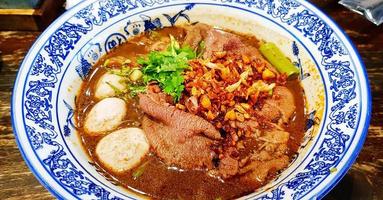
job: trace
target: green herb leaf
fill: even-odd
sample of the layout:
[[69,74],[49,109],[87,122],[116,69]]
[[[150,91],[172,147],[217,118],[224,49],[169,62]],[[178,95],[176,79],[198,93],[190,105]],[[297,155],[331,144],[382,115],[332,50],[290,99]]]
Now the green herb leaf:
[[164,92],[172,96],[175,101],[178,101],[184,88],[183,82],[184,82],[183,74],[184,70],[189,67],[188,60],[196,57],[196,53],[189,47],[181,47],[174,37],[170,35],[170,44],[167,50],[159,52],[160,51],[153,51],[148,54],[147,58],[141,58],[137,60],[138,64],[142,65],[143,79],[145,84],[151,81],[157,81]]

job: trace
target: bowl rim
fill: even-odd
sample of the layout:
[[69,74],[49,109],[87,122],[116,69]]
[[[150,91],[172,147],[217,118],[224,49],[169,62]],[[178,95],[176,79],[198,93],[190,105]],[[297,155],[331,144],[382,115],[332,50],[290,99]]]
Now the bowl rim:
[[[372,102],[372,95],[367,71],[362,59],[355,45],[350,38],[336,22],[323,11],[315,5],[308,1],[294,0],[305,7],[309,8],[312,12],[325,22],[334,32],[338,31],[337,35],[341,38],[347,39],[343,43],[348,45],[352,48],[347,48],[351,54],[355,55],[357,63],[355,63],[355,67],[361,67],[362,74],[359,75],[364,78],[359,80],[359,84],[363,82],[367,88],[360,88],[362,89],[366,89],[367,96],[362,100],[367,99],[366,112],[366,116],[360,116],[366,120],[364,121],[363,128],[360,132],[354,131],[361,134],[359,138],[358,143],[353,150],[351,155],[344,165],[330,181],[330,182],[315,194],[312,195],[313,198],[316,197],[320,199],[330,192],[339,182],[345,175],[355,161],[362,148],[367,136],[371,118]],[[50,186],[37,170],[34,169],[29,157],[22,147],[18,131],[16,125],[15,116],[17,115],[14,110],[17,101],[16,96],[17,87],[16,84],[19,83],[21,76],[21,69],[26,67],[26,60],[32,52],[30,50],[36,48],[38,44],[45,41],[44,38],[49,32],[54,31],[57,24],[61,24],[65,21],[69,19],[75,14],[77,10],[101,0],[90,0],[88,1],[81,1],[58,17],[41,33],[30,48],[20,64],[19,70],[13,84],[14,87],[11,96],[11,119],[12,127],[15,137],[16,143],[25,162],[38,181],[52,194],[59,199],[66,199],[57,190],[56,188]],[[188,1],[186,2],[193,3]]]
[[338,184],[351,168],[351,167],[355,162],[364,144],[367,137],[368,131],[370,125],[372,105],[372,100],[370,84],[366,67],[361,57],[357,48],[349,36],[345,33],[344,29],[337,24],[333,18],[328,15],[321,9],[319,7],[308,1],[299,1],[307,6],[311,6],[315,14],[320,15],[321,19],[327,20],[326,23],[331,27],[341,32],[340,36],[345,38],[347,43],[350,45],[356,56],[359,65],[355,65],[362,68],[362,75],[365,79],[365,83],[367,88],[367,110],[365,118],[365,122],[363,125],[363,129],[361,133],[361,136],[356,147],[355,147],[353,152],[349,159],[341,170],[337,175],[337,176],[332,179],[329,184],[326,185],[321,192],[317,196],[320,200],[329,193]]

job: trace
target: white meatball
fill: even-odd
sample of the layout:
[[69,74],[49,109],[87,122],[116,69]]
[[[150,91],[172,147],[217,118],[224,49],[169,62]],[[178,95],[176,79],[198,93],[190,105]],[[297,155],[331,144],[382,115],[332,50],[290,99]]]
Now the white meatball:
[[113,130],[117,128],[122,122],[127,113],[127,106],[124,100],[117,98],[113,97],[111,98],[106,98],[97,103],[90,111],[86,117],[84,127],[85,132],[92,135],[96,135],[104,132]]
[[146,137],[142,129],[136,128],[125,128],[113,132],[107,135],[100,140],[96,147],[96,154],[100,162],[106,167],[114,172],[118,173],[126,171],[131,169],[137,166],[149,151],[149,145],[147,141]]
[[112,97],[116,95],[115,89],[112,88],[114,87],[119,90],[123,91],[126,90],[126,86],[124,83],[124,78],[115,74],[107,73],[100,77],[100,78],[97,83],[95,93],[95,97],[99,99],[107,98],[108,97]]

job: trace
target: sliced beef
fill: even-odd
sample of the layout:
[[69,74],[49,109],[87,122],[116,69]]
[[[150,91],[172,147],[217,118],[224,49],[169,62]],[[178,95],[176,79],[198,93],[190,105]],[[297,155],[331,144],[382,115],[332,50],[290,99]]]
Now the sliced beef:
[[220,132],[216,130],[214,126],[202,118],[198,116],[179,110],[172,106],[161,103],[161,99],[160,95],[164,95],[161,93],[157,94],[151,93],[153,94],[139,94],[139,104],[141,109],[147,114],[153,118],[163,123],[167,126],[173,127],[175,129],[180,131],[177,138],[181,141],[185,141],[189,137],[191,137],[195,135],[202,134],[212,139],[221,139]]
[[289,164],[289,160],[288,156],[284,155],[270,160],[264,161],[253,161],[248,165],[244,168],[242,168],[242,173],[247,173],[241,178],[245,181],[263,183],[267,180],[267,177],[273,173],[274,173],[285,168]]
[[213,162],[212,162],[214,155],[210,148],[213,143],[213,140],[199,135],[195,135],[187,138],[184,142],[180,142],[179,136],[189,130],[185,129],[176,129],[175,127],[169,126],[145,116],[143,119],[142,124],[144,131],[153,150],[167,165],[174,165],[184,169],[213,169]]
[[278,71],[266,60],[265,60],[257,48],[254,45],[256,44],[247,44],[240,39],[237,35],[220,30],[211,27],[205,24],[200,23],[193,26],[186,27],[186,35],[185,40],[183,44],[191,47],[194,49],[196,49],[201,41],[205,41],[205,49],[203,54],[203,58],[207,59],[212,57],[213,53],[217,51],[227,51],[227,52],[239,55],[246,55],[250,58],[259,62],[266,63],[266,67],[278,74]]
[[287,148],[287,144],[289,137],[290,133],[283,131],[273,129],[275,130],[270,130],[264,131],[262,136],[258,139],[263,142],[264,142],[259,151],[255,152],[251,157],[247,165],[240,169],[239,173],[244,175],[244,179],[248,181],[255,181],[261,183],[265,181],[270,174],[285,168],[289,163],[289,158],[286,154]]
[[281,86],[276,86],[273,91],[273,97],[266,100],[263,106],[258,113],[258,114],[271,121],[276,122],[281,118],[284,123],[288,122],[290,118],[294,113],[296,108],[293,94],[291,93],[287,87]]
[[274,106],[275,105],[275,101],[273,100],[266,100],[264,104],[258,113],[258,114],[262,116],[268,120],[272,122],[278,122],[278,121],[282,116],[282,115],[278,107]]
[[199,23],[193,26],[187,26],[185,27],[186,31],[186,35],[184,40],[183,45],[186,45],[192,48],[192,49],[196,49],[199,46],[200,42],[206,38],[207,34],[207,32],[211,30],[213,28],[205,24]]
[[214,152],[210,149],[215,140],[221,139],[219,132],[215,129],[213,125],[198,116],[178,110],[175,107],[165,103],[164,97],[162,93],[139,94],[139,104],[141,108],[147,115],[143,120],[142,125],[148,139],[148,140],[154,151],[166,164],[179,166],[184,169],[209,169],[213,168],[213,162]]
[[204,54],[204,58],[208,58],[212,57],[214,51],[226,51],[234,53],[242,54],[247,48],[251,48],[242,43],[242,42],[239,37],[233,34],[225,32],[216,29],[212,29],[207,32],[207,35],[205,39],[205,44],[206,48]]
[[151,99],[160,104],[168,106],[168,105],[172,104],[173,100],[173,98],[171,96],[161,92],[161,88],[156,84],[153,84],[148,86],[148,95]]
[[236,175],[239,171],[239,161],[231,156],[230,157],[229,152],[226,152],[225,155],[220,161],[218,169],[218,173],[221,177],[226,178],[232,177],[232,176]]

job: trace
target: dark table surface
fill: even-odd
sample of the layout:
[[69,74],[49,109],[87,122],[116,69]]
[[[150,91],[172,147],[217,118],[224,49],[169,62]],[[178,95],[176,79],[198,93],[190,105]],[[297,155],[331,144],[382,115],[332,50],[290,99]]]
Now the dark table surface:
[[[357,160],[342,181],[324,198],[329,199],[383,199],[383,90],[383,25],[378,27],[369,22],[359,15],[355,14],[332,1],[325,0],[317,1],[319,6],[340,25],[351,38],[358,49],[366,66],[370,82],[373,100],[372,113],[372,117],[366,141],[362,150]],[[11,124],[10,109],[10,102],[13,85],[20,63],[28,50],[41,32],[0,31],[0,50],[2,53],[0,57],[1,61],[0,66],[0,199],[52,199],[54,198],[37,180],[25,164],[21,156],[16,144]]]

